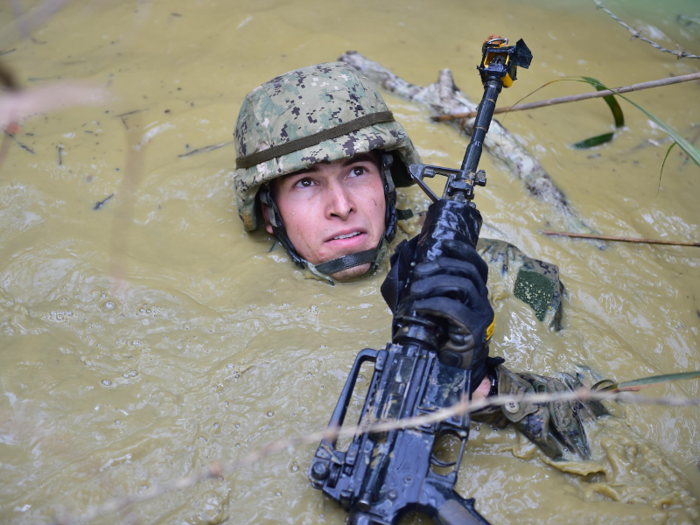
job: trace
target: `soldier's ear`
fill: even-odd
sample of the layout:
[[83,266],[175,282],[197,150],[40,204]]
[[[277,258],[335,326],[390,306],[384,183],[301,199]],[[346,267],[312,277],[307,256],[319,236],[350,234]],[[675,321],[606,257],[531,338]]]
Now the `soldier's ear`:
[[261,208],[262,214],[265,222],[265,226],[266,230],[269,234],[273,234],[273,230],[269,219],[269,211],[267,206],[262,204]]

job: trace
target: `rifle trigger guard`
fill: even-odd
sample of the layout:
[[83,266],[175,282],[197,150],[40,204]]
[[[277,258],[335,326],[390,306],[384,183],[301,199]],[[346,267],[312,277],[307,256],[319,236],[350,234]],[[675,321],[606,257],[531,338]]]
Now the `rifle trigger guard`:
[[430,460],[431,465],[432,465],[443,468],[451,467],[456,465],[457,463],[456,461],[450,462],[444,462],[440,460],[433,455],[431,455]]

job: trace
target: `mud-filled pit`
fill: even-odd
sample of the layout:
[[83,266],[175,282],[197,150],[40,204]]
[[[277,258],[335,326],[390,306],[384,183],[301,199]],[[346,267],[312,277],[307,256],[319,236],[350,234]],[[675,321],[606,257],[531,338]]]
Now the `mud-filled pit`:
[[[679,60],[636,39],[591,2],[489,2],[303,2],[129,2],[69,3],[23,40],[13,39],[14,17],[10,4],[1,8],[0,61],[27,88],[76,79],[90,80],[110,90],[105,104],[64,109],[27,120],[11,139],[0,172],[0,448],[0,521],[13,524],[46,523],[77,515],[129,495],[141,495],[181,477],[197,475],[207,466],[243,459],[274,440],[296,438],[325,428],[358,350],[384,347],[391,338],[391,314],[379,291],[388,266],[358,282],[329,286],[295,269],[283,249],[265,232],[245,233],[235,207],[233,127],[243,98],[251,89],[281,73],[357,51],[418,86],[435,82],[439,69],[451,68],[457,85],[474,102],[483,94],[476,68],[484,39],[492,32],[527,41],[534,62],[498,100],[508,106],[552,79],[591,76],[612,87],[697,72],[700,60]],[[539,230],[566,230],[569,223],[543,199],[534,198],[501,162],[484,153],[481,164],[489,178],[475,200],[484,217],[482,236],[509,242],[527,255],[557,264],[564,287],[562,330],[554,331],[512,292],[512,284],[495,278],[489,283],[497,319],[491,354],[504,357],[510,369],[548,375],[579,370],[618,381],[700,369],[700,253],[697,248],[596,242],[544,236]],[[700,520],[699,415],[697,407],[622,404],[620,415],[586,423],[592,459],[552,461],[513,428],[495,431],[486,424],[473,425],[456,488],[492,523],[696,523]],[[655,122],[623,100],[625,123],[611,142],[589,150],[571,148],[572,143],[615,129],[610,111],[600,99],[497,117],[551,175],[575,212],[591,229],[612,236],[698,242],[700,168],[674,147],[659,175],[670,141]],[[317,445],[290,447],[219,479],[211,479],[95,518],[89,523],[345,523],[346,512],[311,487],[306,474]],[[700,17],[694,2],[611,2],[605,6],[664,46],[700,54]],[[450,125],[431,121],[428,107],[381,92],[428,164],[459,167],[469,138]],[[700,129],[698,81],[627,95],[691,141]],[[698,397],[697,379],[654,386],[644,394],[680,398]],[[537,100],[594,90],[586,84],[558,81],[527,99]],[[399,199],[419,211],[429,203],[419,189],[410,188]],[[426,517],[412,516],[401,523],[429,523]],[[39,2],[16,2],[29,10]]]

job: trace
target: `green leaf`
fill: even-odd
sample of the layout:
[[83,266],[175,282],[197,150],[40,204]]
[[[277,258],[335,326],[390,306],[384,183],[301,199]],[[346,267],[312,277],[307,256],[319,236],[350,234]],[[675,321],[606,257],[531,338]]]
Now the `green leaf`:
[[[621,107],[615,99],[614,95],[610,95],[603,98],[610,108],[614,118],[616,128],[624,127],[624,116]],[[589,77],[581,77],[595,87],[597,91],[603,91],[607,89],[596,79]]]
[[700,377],[700,371],[690,371],[692,372],[687,372],[654,376],[647,377],[620,383],[615,383],[596,389],[597,386],[608,381],[601,381],[591,389],[594,391],[609,392],[628,390],[635,390],[639,388],[681,380],[690,379]]
[[688,156],[700,167],[700,151],[693,145],[681,136],[663,121],[638,104],[634,102],[624,95],[618,93],[613,89],[608,88],[603,84],[589,77],[582,77],[582,80],[574,79],[557,79],[560,80],[572,80],[582,82],[586,82],[600,87],[604,89],[608,89],[634,106],[638,109],[654,122],[675,141]]
[[[585,149],[597,146],[611,141],[614,137],[616,133],[605,133],[578,142],[572,145],[574,148],[581,149]],[[616,128],[624,127],[624,116],[621,107],[615,99],[614,95],[610,95],[603,98],[609,107],[613,115]],[[580,77],[586,82],[596,88],[596,90],[601,91],[607,89],[597,79],[590,77]]]
[[593,147],[609,142],[614,138],[615,134],[614,132],[610,132],[586,139],[571,145],[575,148],[580,149],[585,149]]

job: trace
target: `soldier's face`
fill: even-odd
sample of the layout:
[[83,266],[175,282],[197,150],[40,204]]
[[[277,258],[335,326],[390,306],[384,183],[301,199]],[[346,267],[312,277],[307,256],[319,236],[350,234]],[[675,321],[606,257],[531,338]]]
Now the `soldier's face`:
[[[331,163],[319,163],[308,169],[274,180],[272,191],[290,240],[300,255],[315,265],[346,255],[363,251],[377,247],[384,233],[386,206],[378,156],[374,152]],[[333,279],[346,280],[361,275],[369,270],[370,263],[332,274]],[[272,228],[268,223],[267,230],[272,234]]]

